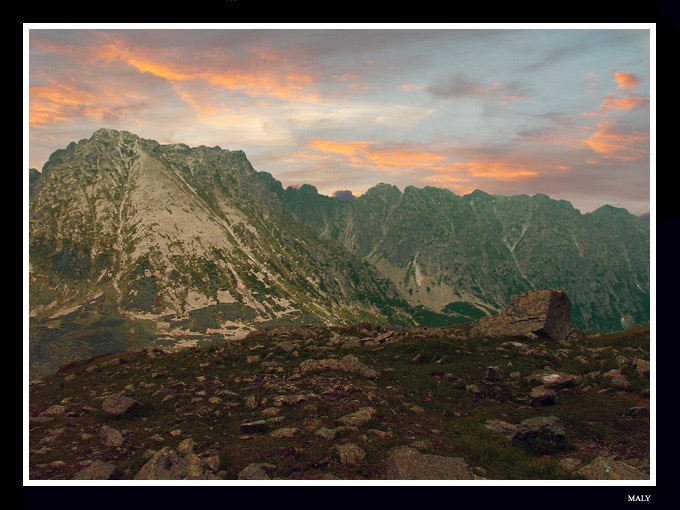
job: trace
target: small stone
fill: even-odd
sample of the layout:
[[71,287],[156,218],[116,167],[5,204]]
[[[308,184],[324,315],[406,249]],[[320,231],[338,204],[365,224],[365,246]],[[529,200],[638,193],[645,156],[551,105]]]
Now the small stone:
[[486,372],[484,376],[484,380],[495,382],[501,381],[504,377],[504,372],[500,367],[496,366],[486,366]]
[[315,432],[315,435],[323,438],[328,440],[332,440],[335,438],[336,434],[336,429],[320,428]]
[[190,438],[186,438],[180,442],[176,449],[177,452],[181,457],[190,453],[194,453],[195,442]]
[[334,449],[339,458],[341,463],[346,464],[357,464],[363,461],[366,457],[366,453],[362,449],[352,443],[348,443],[343,445],[336,445]]
[[531,389],[529,397],[529,401],[530,405],[534,406],[555,405],[557,396],[556,391],[540,386]]
[[238,473],[237,478],[239,480],[269,480],[270,478],[267,474],[257,463],[253,463],[248,466]]
[[353,426],[357,427],[364,424],[372,419],[377,415],[377,411],[372,407],[364,407],[353,413],[349,414],[337,419],[336,421],[341,424],[347,426]]
[[263,433],[269,431],[269,426],[265,420],[259,420],[255,421],[241,424],[240,427],[243,432],[250,433]]
[[66,411],[66,410],[65,406],[59,405],[53,405],[48,408],[39,415],[42,416],[56,416],[63,415]]
[[106,425],[103,425],[100,430],[100,434],[105,445],[110,446],[119,447],[123,442],[123,437],[121,433],[117,430],[113,428]]
[[297,428],[287,428],[283,427],[285,428],[280,428],[275,430],[270,433],[270,437],[276,439],[291,438],[298,433],[299,429]]

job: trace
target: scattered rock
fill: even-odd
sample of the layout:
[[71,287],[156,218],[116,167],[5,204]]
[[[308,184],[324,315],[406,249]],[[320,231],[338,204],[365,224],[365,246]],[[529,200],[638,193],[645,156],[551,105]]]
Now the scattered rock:
[[258,463],[252,463],[238,473],[237,478],[239,480],[269,480],[270,478],[264,470],[263,470]]
[[365,377],[372,378],[377,377],[377,372],[360,361],[353,355],[346,355],[340,360],[334,359],[308,360],[304,361],[300,364],[300,368],[303,374],[313,372],[324,372],[330,370],[336,370],[353,373],[357,373]]
[[113,428],[106,425],[103,425],[100,430],[100,435],[105,445],[110,446],[116,447],[120,446],[123,442],[123,437],[121,433],[117,430]]
[[130,398],[117,394],[107,397],[102,403],[102,410],[107,413],[116,416],[121,417],[129,414],[133,411],[141,406],[141,403]]
[[565,447],[566,439],[566,434],[560,419],[554,416],[536,417],[521,421],[511,439],[512,443],[531,451],[542,452],[552,452],[557,450],[561,450]]
[[118,468],[114,464],[105,462],[100,460],[95,460],[90,464],[73,476],[72,480],[112,480],[119,479],[120,475]]
[[172,469],[179,459],[176,452],[167,447],[163,447],[160,451],[155,452],[147,462],[137,473],[134,477],[135,480],[163,480],[172,479]]
[[635,358],[632,363],[635,370],[638,375],[643,376],[649,376],[650,372],[650,362],[642,359]]
[[603,376],[601,377],[610,379],[612,386],[617,389],[628,389],[631,385],[627,378],[622,373],[620,369],[613,369],[601,375]]
[[610,458],[602,457],[598,457],[588,464],[575,472],[580,475],[589,480],[647,480],[651,477],[645,473],[627,464]]
[[366,458],[366,453],[362,449],[352,443],[348,443],[343,445],[336,445],[334,449],[339,458],[341,463],[346,464],[357,464],[362,462]]
[[270,437],[276,439],[291,438],[300,431],[298,428],[287,428],[283,427],[285,428],[280,428],[275,430],[270,433]]
[[243,432],[250,433],[264,433],[269,431],[269,427],[268,423],[264,420],[259,420],[255,421],[241,424],[240,427]]
[[488,366],[485,373],[484,378],[485,380],[494,382],[501,381],[504,377],[504,372],[500,367],[496,366]]
[[323,438],[328,440],[332,440],[335,438],[336,434],[337,433],[335,429],[321,428],[319,428],[315,433],[315,435]]
[[527,381],[537,383],[547,388],[559,388],[572,387],[581,384],[583,379],[581,376],[555,371],[548,367],[534,372],[527,377]]
[[372,407],[364,407],[353,413],[349,414],[337,419],[336,421],[341,424],[347,426],[351,426],[358,427],[371,420],[377,415],[377,411]]
[[65,414],[66,410],[65,406],[61,405],[52,405],[40,414],[40,416],[60,416]]
[[195,443],[192,438],[187,438],[182,440],[177,447],[176,451],[181,457],[194,452]]
[[546,388],[542,386],[538,386],[531,389],[529,396],[529,401],[530,405],[535,406],[555,405],[556,403],[557,395],[555,391],[551,389]]
[[393,480],[472,480],[471,470],[462,458],[447,457],[420,453],[414,448],[406,446],[393,449],[390,454],[387,464],[387,478]]
[[488,420],[482,425],[486,428],[492,433],[501,435],[510,438],[514,435],[517,430],[518,426],[499,420]]

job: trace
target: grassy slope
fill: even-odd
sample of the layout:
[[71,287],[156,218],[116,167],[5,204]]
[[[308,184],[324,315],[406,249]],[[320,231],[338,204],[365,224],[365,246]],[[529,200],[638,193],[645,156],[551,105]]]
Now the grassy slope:
[[[379,337],[392,330],[354,326],[346,328],[297,328],[252,334],[245,340],[167,354],[150,351],[104,356],[72,363],[30,388],[30,415],[36,416],[53,404],[64,405],[70,416],[58,416],[47,422],[30,424],[30,477],[38,479],[67,479],[83,467],[80,461],[99,459],[115,463],[127,479],[143,466],[146,449],[174,448],[188,436],[196,442],[196,452],[220,457],[220,476],[232,479],[251,462],[267,462],[276,466],[270,476],[280,478],[311,478],[330,474],[343,479],[380,479],[386,477],[386,460],[391,447],[414,443],[422,452],[460,457],[488,479],[573,479],[576,475],[558,466],[560,458],[570,456],[586,462],[599,455],[611,456],[642,469],[649,469],[649,415],[645,412],[631,413],[630,408],[649,405],[649,378],[637,375],[630,362],[635,358],[649,359],[649,326],[643,326],[613,335],[590,336],[582,331],[566,350],[547,341],[523,338],[465,339],[465,325],[437,330],[396,330],[397,341],[359,346],[357,340]],[[482,424],[490,418],[517,424],[526,417],[556,415],[564,422],[569,449],[553,455],[535,456],[513,446],[504,437],[490,433]],[[532,384],[524,377],[545,366],[585,377],[582,386],[558,390],[556,406],[530,407],[527,397]],[[307,359],[338,358],[352,353],[380,374],[374,379],[335,370],[313,375],[300,373],[300,364]],[[367,405],[376,408],[378,415],[358,429],[341,431],[331,442],[313,434],[319,427],[337,428],[336,419]],[[300,429],[292,438],[274,439],[268,434],[243,434],[239,424],[263,418],[263,410],[272,407],[278,410],[269,428],[292,427]],[[103,397],[119,392],[145,404],[135,416],[119,420],[99,411]],[[352,441],[367,453],[360,464],[341,464],[332,447]],[[632,385],[626,391],[613,388],[609,379],[592,375],[620,366]],[[121,431],[126,439],[120,448],[104,446],[98,435],[102,423]],[[483,381],[486,366],[499,365],[507,376],[498,383]],[[291,406],[275,404],[277,395],[305,395],[305,401]],[[276,345],[283,340],[297,345],[290,353]],[[244,404],[253,395],[259,404],[254,410]],[[481,392],[474,397],[465,390],[473,383]],[[260,355],[259,361],[248,363],[247,356]],[[155,443],[152,436],[160,435],[164,440]],[[507,342],[520,342],[528,347],[518,347]],[[343,340],[355,341],[343,348]],[[521,378],[508,376],[519,371]]]

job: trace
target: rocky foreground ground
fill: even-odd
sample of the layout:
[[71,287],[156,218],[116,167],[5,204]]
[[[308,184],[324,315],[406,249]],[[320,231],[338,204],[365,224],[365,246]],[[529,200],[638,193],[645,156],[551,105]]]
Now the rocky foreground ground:
[[472,336],[470,324],[444,328],[400,330],[369,323],[348,327],[306,326],[255,331],[243,340],[167,353],[159,349],[101,356],[68,364],[51,376],[30,383],[30,479],[38,479],[345,480],[360,479],[525,479],[649,479],[649,324],[611,335],[572,330],[560,343],[546,335]]

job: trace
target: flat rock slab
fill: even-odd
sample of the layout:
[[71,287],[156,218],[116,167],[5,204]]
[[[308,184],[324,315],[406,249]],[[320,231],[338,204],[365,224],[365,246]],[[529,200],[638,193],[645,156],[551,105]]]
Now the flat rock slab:
[[588,464],[575,472],[581,475],[586,479],[591,480],[646,480],[651,479],[649,475],[627,464],[610,458],[602,457],[598,457]]
[[250,433],[264,433],[269,431],[269,427],[268,423],[264,420],[260,420],[241,424],[240,428],[243,432]]
[[345,426],[352,427],[358,427],[366,423],[376,416],[377,416],[377,411],[372,407],[364,407],[355,412],[341,417],[335,421]]
[[391,451],[388,461],[388,469],[387,478],[393,480],[469,480],[473,479],[471,472],[464,459],[426,454],[422,454],[412,447],[400,447]]
[[350,373],[356,373],[368,378],[374,378],[378,375],[376,371],[358,360],[354,355],[347,355],[339,360],[335,359],[307,360],[301,363],[300,367],[303,374],[311,372],[325,372],[329,370],[333,370],[342,371]]
[[555,371],[549,368],[545,368],[534,372],[527,377],[527,381],[537,383],[546,388],[562,388],[578,386],[582,383],[583,379],[581,376]]

